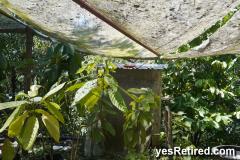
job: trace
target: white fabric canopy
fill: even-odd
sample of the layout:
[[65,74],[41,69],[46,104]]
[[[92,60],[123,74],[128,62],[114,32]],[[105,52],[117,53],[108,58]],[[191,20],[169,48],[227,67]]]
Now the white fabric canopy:
[[[89,4],[145,45],[161,54],[164,53],[161,59],[174,59],[199,57],[211,55],[230,54],[239,53],[240,49],[239,44],[239,25],[240,21],[238,12],[222,27],[215,32],[203,45],[198,48],[194,48],[187,52],[176,54],[167,54],[175,51],[181,46],[188,43],[200,35],[218,21],[222,19],[225,15],[235,7],[240,4],[240,0],[170,0],[86,0]],[[0,11],[11,16],[15,14],[22,19],[29,25],[49,36],[61,41],[67,42],[73,44],[77,50],[91,54],[99,54],[105,56],[129,58],[156,59],[160,58],[151,52],[127,37],[84,9],[74,2],[70,0],[0,0]]]

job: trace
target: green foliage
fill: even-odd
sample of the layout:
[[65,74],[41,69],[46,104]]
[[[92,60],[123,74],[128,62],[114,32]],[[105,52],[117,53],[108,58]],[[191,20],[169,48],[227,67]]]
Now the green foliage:
[[15,152],[14,154],[15,150],[14,152],[14,146],[9,139],[5,139],[4,144],[2,147],[2,159],[5,160],[11,160],[14,158]]
[[[15,136],[20,146],[22,146],[24,150],[28,150],[32,149],[32,148],[37,136],[40,123],[43,123],[46,127],[51,136],[53,137],[56,142],[59,142],[60,135],[59,126],[57,119],[64,124],[64,119],[61,113],[59,111],[60,107],[57,103],[47,101],[46,99],[52,98],[56,93],[64,87],[65,83],[63,83],[50,90],[43,98],[39,97],[40,100],[33,100],[32,97],[38,96],[38,89],[42,87],[39,85],[34,85],[30,87],[32,91],[28,92],[28,95],[21,93],[15,98],[17,99],[22,96],[28,99],[24,101],[16,101],[12,102],[0,103],[3,109],[13,107],[20,104],[20,107],[17,107],[11,115],[6,121],[0,131],[1,132],[9,126],[8,132],[8,136],[13,137]],[[44,106],[40,104],[43,103],[48,109],[52,115],[40,108],[44,108]],[[23,109],[27,110],[21,115]],[[38,120],[40,120],[40,115],[42,118],[42,122]],[[24,122],[26,119],[26,125],[24,127]]]
[[22,127],[26,118],[28,114],[28,112],[26,112],[13,121],[9,127],[8,131],[8,135],[9,137],[13,137],[17,136],[21,133]]
[[36,139],[38,133],[39,125],[38,119],[35,117],[30,117],[27,122],[26,127],[24,129],[23,133],[21,137],[22,141],[22,145],[23,149],[28,151],[28,150],[32,149],[34,143]]
[[[164,70],[163,83],[164,84],[163,91],[163,95],[167,97],[163,102],[163,106],[168,107],[174,112],[173,127],[175,145],[186,147],[189,145],[193,145],[200,148],[211,147],[224,144],[236,144],[238,138],[237,136],[238,130],[236,126],[240,122],[234,117],[232,117],[233,114],[238,115],[237,106],[238,108],[238,88],[237,84],[239,80],[239,74],[238,70],[239,66],[239,60],[238,56],[232,55],[224,55],[224,56],[200,58],[174,61],[169,62],[169,69]],[[189,143],[185,143],[184,137],[188,135]]]
[[44,124],[48,130],[50,134],[53,138],[55,141],[59,143],[60,134],[59,129],[59,124],[57,120],[57,118],[56,120],[53,116],[48,113],[44,111],[43,110],[42,116],[42,120]]
[[[139,141],[139,134],[142,141],[140,142],[144,144],[146,140],[146,130],[149,125],[149,124],[153,122],[153,117],[150,112],[149,114],[150,108],[150,107],[154,109],[158,109],[158,102],[160,99],[160,97],[152,92],[152,90],[145,88],[138,89],[134,88],[130,88],[129,91],[136,94],[145,93],[145,95],[141,95],[138,97],[129,93],[128,94],[134,101],[129,104],[132,105],[132,110],[130,110],[125,114],[126,118],[126,120],[123,126],[124,130],[124,141],[125,145],[128,145],[130,149],[132,149],[136,146]],[[131,153],[125,158],[128,159],[131,157],[136,157],[140,158],[141,153]],[[152,105],[149,104],[154,104]]]

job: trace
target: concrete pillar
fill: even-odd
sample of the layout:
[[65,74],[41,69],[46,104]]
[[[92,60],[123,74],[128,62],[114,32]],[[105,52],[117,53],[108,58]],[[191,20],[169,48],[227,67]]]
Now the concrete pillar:
[[[162,80],[162,70],[158,69],[159,70],[149,69],[116,69],[116,73],[112,74],[114,78],[118,81],[119,85],[120,86],[126,90],[130,88],[149,88],[153,90],[153,92],[159,95],[161,94]],[[125,121],[125,119],[123,116],[122,112],[115,108],[108,107],[110,108],[107,108],[117,112],[117,115],[113,115],[109,114],[106,117],[108,121],[112,124],[116,132],[116,133],[115,137],[109,134],[110,135],[105,135],[106,140],[104,141],[105,145],[105,150],[107,153],[111,152],[117,154],[126,154],[128,150],[124,145],[123,136],[122,131],[123,133],[123,125]],[[161,122],[160,124],[161,114],[161,109],[156,110],[157,109],[153,109],[152,108],[150,112],[154,115],[154,120],[153,127],[150,127],[150,128],[147,133],[148,134],[146,142],[144,146],[140,146],[141,151],[146,149],[150,146],[151,140],[151,136],[152,134],[156,134],[160,132],[160,128]],[[129,105],[133,100],[127,95],[124,92],[120,91],[122,96],[125,101],[125,102],[129,109],[132,109]],[[152,143],[157,146],[159,136],[153,136]],[[158,105],[161,106],[161,103]]]

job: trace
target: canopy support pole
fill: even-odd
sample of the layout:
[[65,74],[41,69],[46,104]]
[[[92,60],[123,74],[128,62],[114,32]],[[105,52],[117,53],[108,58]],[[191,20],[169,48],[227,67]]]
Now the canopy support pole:
[[[26,50],[25,59],[30,59],[31,61],[32,57],[32,53],[33,41],[33,36],[34,32],[28,27],[26,27]],[[30,89],[31,80],[31,76],[29,75],[31,72],[31,65],[28,65],[25,70],[24,81],[24,93],[27,94]]]
[[0,29],[0,33],[20,33],[25,34],[26,32],[25,28],[13,28],[11,29]]

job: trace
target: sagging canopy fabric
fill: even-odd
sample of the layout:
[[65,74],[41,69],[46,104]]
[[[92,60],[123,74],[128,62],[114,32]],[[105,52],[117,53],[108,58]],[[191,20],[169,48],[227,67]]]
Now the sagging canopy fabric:
[[[227,13],[240,4],[240,0],[148,0],[84,0],[89,4],[115,23],[124,30],[141,42],[159,53],[165,53],[160,58],[165,59],[176,59],[202,57],[211,55],[230,54],[239,53],[240,49],[239,41],[240,37],[239,31],[240,19],[240,15],[239,11],[222,27],[215,32],[203,45],[200,49],[192,49],[186,52],[175,54],[168,54],[175,51],[181,46],[188,43],[203,33],[207,29],[223,18]],[[74,2],[70,0],[0,0],[0,12],[15,18],[14,14],[24,20],[27,24],[32,26],[36,29],[41,31],[45,34],[58,40],[70,43],[74,45],[76,49],[82,52],[92,54],[99,54],[104,56],[128,58],[151,59],[159,59],[156,55],[127,37],[84,9]]]

